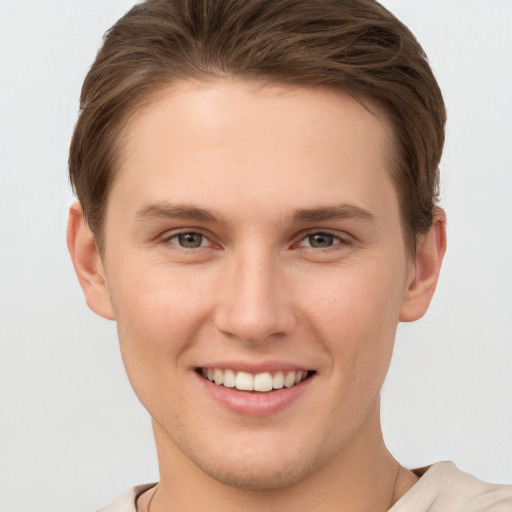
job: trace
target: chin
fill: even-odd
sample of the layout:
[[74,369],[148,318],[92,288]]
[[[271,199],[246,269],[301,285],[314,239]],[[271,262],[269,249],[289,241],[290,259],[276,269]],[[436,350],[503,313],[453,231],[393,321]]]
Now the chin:
[[228,468],[217,465],[212,465],[200,467],[207,475],[219,482],[231,487],[239,489],[259,491],[285,488],[292,486],[305,478],[310,472],[302,460],[299,464],[295,463],[275,465],[275,467],[269,467],[268,464],[255,467],[253,463],[250,468],[247,463],[242,464],[237,467],[232,466]]
[[316,456],[299,447],[290,440],[286,443],[282,438],[271,446],[265,446],[255,440],[248,440],[243,444],[232,442],[229,448],[219,449],[221,445],[197,450],[197,445],[191,449],[190,443],[188,449],[182,450],[186,456],[202,473],[207,475],[214,480],[233,488],[258,491],[286,488],[294,485],[313,473],[326,462],[328,455],[323,452],[320,446]]

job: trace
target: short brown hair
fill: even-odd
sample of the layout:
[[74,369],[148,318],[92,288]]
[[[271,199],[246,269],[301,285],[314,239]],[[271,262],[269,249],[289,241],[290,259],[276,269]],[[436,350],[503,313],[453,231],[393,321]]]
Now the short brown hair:
[[92,232],[101,244],[104,213],[122,149],[121,132],[130,116],[157,91],[178,80],[208,80],[225,76],[307,86],[324,86],[345,90],[361,101],[369,97],[383,108],[393,128],[394,140],[394,164],[393,174],[400,200],[403,226],[408,244],[414,249],[417,235],[429,229],[438,192],[438,167],[443,148],[446,113],[441,93],[423,50],[409,29],[375,0],[148,0],[135,6],[106,33],[103,44],[85,80],[81,94],[80,113],[71,144],[69,160],[70,178]]

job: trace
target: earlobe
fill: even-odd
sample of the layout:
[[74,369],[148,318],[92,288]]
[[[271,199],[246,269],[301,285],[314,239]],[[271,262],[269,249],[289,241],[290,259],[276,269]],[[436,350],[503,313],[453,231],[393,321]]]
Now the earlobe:
[[444,210],[435,207],[433,224],[427,233],[420,236],[417,243],[416,253],[414,263],[414,272],[403,300],[400,312],[399,320],[403,322],[409,322],[417,320],[423,316],[427,311],[436,287],[443,259],[446,249],[446,216]]
[[81,205],[76,202],[70,207],[67,230],[67,244],[76,273],[85,295],[88,306],[97,314],[107,319],[114,320],[115,318],[106,282],[105,275],[98,247],[84,217]]

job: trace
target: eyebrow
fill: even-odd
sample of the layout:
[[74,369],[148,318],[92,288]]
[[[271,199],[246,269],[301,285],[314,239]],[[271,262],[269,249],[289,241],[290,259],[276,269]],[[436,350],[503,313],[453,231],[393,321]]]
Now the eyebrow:
[[370,212],[356,205],[342,204],[344,205],[339,205],[299,210],[294,214],[293,219],[295,223],[303,223],[316,222],[337,219],[349,219],[371,221],[375,221],[376,217]]
[[180,219],[191,220],[201,222],[220,223],[222,219],[216,214],[213,211],[191,205],[174,205],[166,202],[162,202],[144,206],[136,212],[135,217],[136,221],[141,221],[149,219]]
[[[161,202],[144,206],[136,212],[135,217],[136,221],[143,221],[149,219],[180,219],[221,224],[223,222],[223,218],[211,210],[189,205],[172,204],[167,202]],[[299,209],[293,214],[292,219],[294,223],[305,223],[318,222],[336,219],[340,220],[347,219],[374,221],[376,220],[375,216],[367,210],[355,205],[345,204],[331,206],[303,209]]]

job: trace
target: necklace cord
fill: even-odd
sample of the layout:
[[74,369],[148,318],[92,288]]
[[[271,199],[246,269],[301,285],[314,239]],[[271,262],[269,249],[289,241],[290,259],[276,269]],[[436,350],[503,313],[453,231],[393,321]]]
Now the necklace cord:
[[[391,500],[387,509],[388,510],[392,507],[394,503],[393,503],[395,495],[395,490],[399,475],[400,474],[401,466],[399,463],[398,466],[393,484],[392,489],[391,496]],[[151,512],[151,506],[153,499],[155,496],[157,492],[158,487],[158,483],[155,487],[153,492],[148,502],[147,507],[147,512]]]
[[151,512],[150,510],[151,504],[156,493],[158,488],[158,483],[157,483],[151,496],[148,502],[147,508],[147,512]]
[[390,510],[393,506],[394,504],[396,487],[401,469],[402,467],[400,463],[398,463],[398,466],[392,488],[391,500],[387,509],[385,510]]

